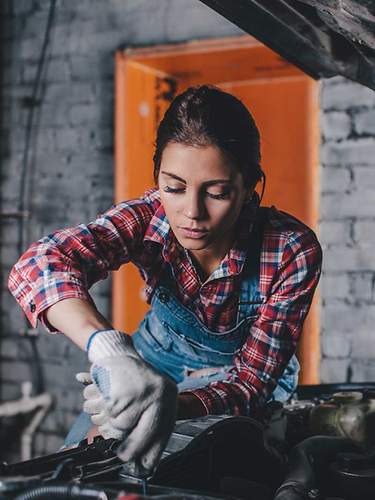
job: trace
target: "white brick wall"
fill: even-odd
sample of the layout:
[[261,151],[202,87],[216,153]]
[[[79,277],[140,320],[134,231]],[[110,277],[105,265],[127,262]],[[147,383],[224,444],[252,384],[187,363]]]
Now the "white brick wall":
[[374,293],[375,267],[375,92],[352,82],[340,78],[324,81],[321,90],[322,114],[321,124],[322,130],[321,160],[322,164],[320,233],[324,252],[324,269],[321,287],[322,293],[321,330],[322,355],[321,376],[322,382],[374,380],[375,371],[373,367],[375,355],[373,332],[375,317],[375,297]]

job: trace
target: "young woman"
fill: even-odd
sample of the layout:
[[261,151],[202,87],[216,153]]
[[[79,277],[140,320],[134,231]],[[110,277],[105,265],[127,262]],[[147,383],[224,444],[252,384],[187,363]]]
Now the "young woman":
[[[299,367],[295,355],[297,343],[320,275],[321,249],[313,231],[293,217],[274,208],[261,208],[255,185],[265,177],[260,166],[260,143],[258,129],[248,110],[237,98],[214,87],[202,86],[187,89],[172,102],[158,128],[154,161],[155,187],[137,199],[120,203],[89,224],[59,231],[33,244],[14,267],[9,280],[10,289],[34,326],[40,319],[49,331],[61,331],[88,353],[92,379],[85,391],[85,409],[104,436],[126,437],[119,452],[124,461],[135,460],[148,471],[155,464],[172,430],[176,418],[186,418],[213,413],[248,414],[254,406],[270,399],[287,400],[296,387]],[[151,307],[133,336],[117,331],[97,311],[88,291],[91,285],[129,261],[138,267],[146,284],[146,294]],[[67,444],[84,438],[91,424],[87,414],[82,414],[70,435]]]

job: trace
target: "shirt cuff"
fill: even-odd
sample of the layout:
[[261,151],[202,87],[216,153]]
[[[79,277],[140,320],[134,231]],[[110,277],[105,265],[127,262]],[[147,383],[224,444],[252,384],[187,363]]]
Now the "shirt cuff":
[[46,301],[46,303],[42,303],[39,307],[39,312],[37,313],[37,317],[36,321],[40,321],[43,326],[48,333],[62,333],[55,328],[50,324],[46,318],[46,313],[48,308],[57,303],[63,300],[71,298],[81,299],[89,302],[94,304],[93,300],[89,294],[82,291],[78,291],[70,290],[72,291],[67,291],[60,295],[57,299]]
[[36,329],[39,320],[48,333],[61,333],[49,323],[46,317],[46,312],[48,308],[62,300],[70,298],[76,298],[85,300],[94,303],[89,293],[84,290],[73,285],[70,289],[68,288],[62,292],[48,296],[38,297],[38,292],[29,285],[28,284],[22,297],[16,297],[16,299],[19,303],[32,327]]
[[199,399],[203,407],[205,408],[207,415],[218,413],[214,411],[214,399],[208,390],[202,389],[195,389],[197,390],[186,391],[182,392],[181,395],[187,393],[194,395],[195,397]]

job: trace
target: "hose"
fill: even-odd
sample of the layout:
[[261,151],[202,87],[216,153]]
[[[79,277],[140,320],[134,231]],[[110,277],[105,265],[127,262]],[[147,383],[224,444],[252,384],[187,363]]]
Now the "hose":
[[66,500],[71,498],[85,500],[89,499],[96,500],[107,500],[108,498],[106,494],[102,491],[76,485],[52,485],[36,487],[17,496],[14,500],[32,500],[36,499],[41,500],[57,499]]
[[288,472],[284,481],[276,492],[274,500],[296,500],[317,499],[321,498],[318,481],[327,469],[338,453],[358,451],[358,446],[352,441],[346,438],[326,436],[314,436],[304,440],[293,448],[289,455]]

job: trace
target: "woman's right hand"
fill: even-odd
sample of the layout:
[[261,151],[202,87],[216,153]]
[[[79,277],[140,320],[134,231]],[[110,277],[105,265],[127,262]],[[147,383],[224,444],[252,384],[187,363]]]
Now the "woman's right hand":
[[177,401],[177,387],[174,381],[160,373],[142,359],[135,350],[130,337],[116,330],[102,330],[92,336],[88,345],[88,359],[92,362],[91,373],[92,380],[102,396],[104,406],[103,411],[95,416],[95,422],[99,427],[106,425],[120,432],[123,440],[117,451],[119,457],[125,462],[135,462],[138,467],[138,474],[149,475],[155,467],[175,425]]

